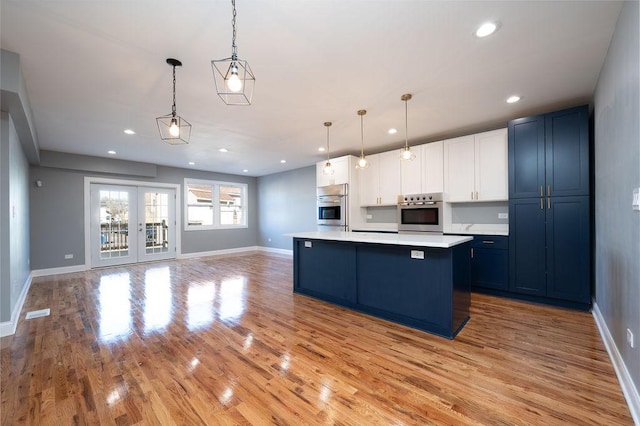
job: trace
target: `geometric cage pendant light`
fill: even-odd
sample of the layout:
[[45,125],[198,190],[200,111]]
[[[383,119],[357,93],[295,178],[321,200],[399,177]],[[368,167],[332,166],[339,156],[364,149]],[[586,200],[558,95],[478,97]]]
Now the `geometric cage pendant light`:
[[183,65],[178,59],[169,58],[165,61],[173,67],[173,99],[172,110],[170,114],[156,118],[157,124],[161,139],[171,145],[188,144],[191,131],[191,125],[183,118],[177,115],[176,110],[176,92],[175,87],[176,85],[175,68]]
[[232,20],[232,53],[231,57],[217,60],[212,60],[211,62],[216,90],[221,99],[228,105],[250,105],[252,101],[254,86],[255,88],[255,77],[247,61],[239,59],[237,54],[236,35],[236,11],[235,0],[232,0],[233,15]]

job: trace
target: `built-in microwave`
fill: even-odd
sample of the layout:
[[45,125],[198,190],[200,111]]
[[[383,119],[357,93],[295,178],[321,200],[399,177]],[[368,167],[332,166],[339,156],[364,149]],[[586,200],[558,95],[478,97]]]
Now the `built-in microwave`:
[[347,184],[341,184],[337,185],[331,185],[317,188],[317,220],[318,230],[322,231],[327,230],[337,230],[344,231],[348,230],[348,212],[347,205],[348,201]]
[[398,221],[398,232],[402,233],[411,232],[426,232],[443,234],[443,198],[442,193],[427,193],[425,194],[416,194],[402,195],[398,197],[397,217]]

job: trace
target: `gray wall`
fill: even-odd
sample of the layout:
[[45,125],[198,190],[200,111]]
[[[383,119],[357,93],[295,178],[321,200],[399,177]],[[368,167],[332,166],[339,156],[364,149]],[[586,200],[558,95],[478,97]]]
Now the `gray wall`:
[[[640,212],[631,210],[632,189],[640,187],[640,104],[639,83],[640,77],[639,2],[625,2],[621,12],[605,62],[598,81],[594,97],[595,155],[595,259],[596,301],[637,389],[640,384]],[[630,348],[626,340],[626,328],[633,330],[635,341],[635,349]]]
[[[248,228],[198,231],[184,231],[182,223],[179,227],[181,234],[181,252],[184,254],[254,246],[258,243],[258,220],[257,179],[252,177],[159,166],[154,166],[156,177],[141,176],[134,171],[140,170],[139,163],[130,163],[125,161],[48,152],[42,151],[42,163],[49,167],[32,166],[30,170],[30,181],[42,180],[43,187],[30,186],[31,208],[30,222],[31,228],[31,266],[33,270],[79,265],[84,265],[84,176],[94,176],[146,182],[180,184],[181,192],[185,177],[190,178],[244,183],[248,184]],[[73,253],[75,258],[68,260],[63,259],[66,253]],[[184,206],[180,203],[181,214],[184,218]],[[111,168],[118,173],[103,173]]]
[[259,238],[258,242],[260,246],[292,250],[292,239],[282,235],[291,232],[316,231],[316,166],[312,166],[266,176],[258,178],[258,199],[260,215],[259,224]]
[[0,322],[10,321],[14,309],[21,293],[28,281],[30,271],[29,264],[29,232],[28,163],[13,122],[9,114],[3,111],[0,115],[0,218],[1,225],[0,234]]

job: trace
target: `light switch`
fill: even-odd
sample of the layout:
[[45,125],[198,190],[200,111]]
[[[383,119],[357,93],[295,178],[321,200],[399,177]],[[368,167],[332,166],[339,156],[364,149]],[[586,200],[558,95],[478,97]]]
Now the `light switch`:
[[633,196],[632,209],[637,211],[640,210],[640,188],[636,188],[634,189],[633,190]]

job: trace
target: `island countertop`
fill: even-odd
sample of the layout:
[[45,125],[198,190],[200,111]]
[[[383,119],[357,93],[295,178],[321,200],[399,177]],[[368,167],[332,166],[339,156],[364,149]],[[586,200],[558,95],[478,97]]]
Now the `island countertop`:
[[472,236],[448,235],[437,235],[425,233],[424,235],[404,234],[394,234],[355,232],[326,231],[324,232],[310,232],[290,233],[284,235],[295,238],[353,242],[358,243],[383,244],[393,245],[414,246],[436,248],[450,248],[455,246],[472,240]]

